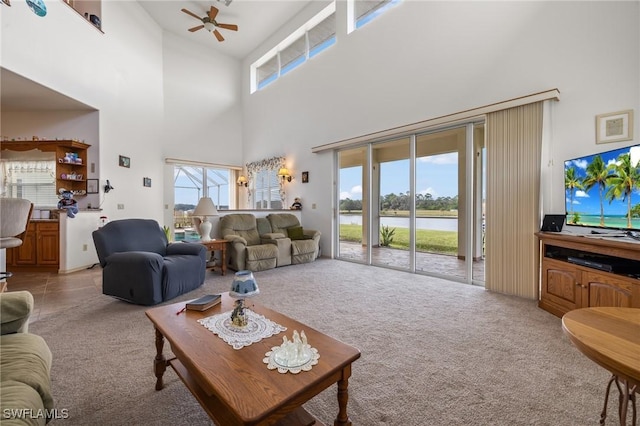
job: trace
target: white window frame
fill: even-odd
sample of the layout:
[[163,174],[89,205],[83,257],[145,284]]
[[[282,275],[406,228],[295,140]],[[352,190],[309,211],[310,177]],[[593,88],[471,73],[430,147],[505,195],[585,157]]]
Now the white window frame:
[[[308,32],[336,12],[335,0],[299,28],[293,32],[281,42],[262,56],[250,66],[250,92],[251,94],[267,86],[280,77],[285,74],[296,68],[310,58],[310,50]],[[304,60],[292,67],[284,70],[283,72],[280,53],[285,50],[295,42],[299,40],[301,37],[305,37],[305,51]],[[275,57],[277,60],[277,70],[274,77],[263,85],[258,80],[258,69]],[[324,50],[334,43],[331,43],[322,50]],[[333,38],[335,43],[335,31]]]
[[356,5],[360,0],[347,0],[347,35],[360,28],[397,5],[404,0],[385,0],[382,4],[367,11],[360,17],[356,16]]
[[24,198],[30,200],[36,207],[49,208],[56,208],[59,199],[56,190],[56,160],[8,160],[3,159],[0,164],[1,172],[0,180],[2,181],[2,196],[12,198]]

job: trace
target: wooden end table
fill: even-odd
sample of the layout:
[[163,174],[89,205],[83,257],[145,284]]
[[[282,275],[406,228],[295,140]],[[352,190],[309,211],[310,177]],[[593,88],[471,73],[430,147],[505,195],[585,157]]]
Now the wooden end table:
[[[222,275],[226,275],[226,252],[228,240],[220,239],[215,239],[208,241],[197,241],[201,244],[205,246],[207,250],[211,252],[212,259],[216,250],[221,252],[221,265],[220,267]],[[214,263],[213,265],[207,267],[207,269],[215,270],[216,267]]]
[[[247,425],[313,425],[323,425],[303,408],[303,404],[337,382],[337,415],[334,426],[348,426],[352,424],[347,413],[348,387],[352,363],[361,356],[359,350],[277,312],[250,301],[247,308],[287,328],[287,330],[237,350],[202,325],[196,320],[225,312],[230,314],[236,301],[224,292],[221,303],[203,312],[187,311],[177,314],[185,306],[184,302],[152,308],[145,313],[154,325],[156,353],[154,364],[157,391],[163,389],[163,376],[168,365],[174,370],[215,423],[226,426]],[[294,330],[305,332],[310,345],[317,349],[320,356],[318,363],[309,371],[282,374],[275,370],[269,370],[263,360],[266,352],[282,343],[284,334],[290,338]],[[163,353],[165,339],[170,343],[174,358],[167,360]]]
[[574,310],[565,314],[562,319],[563,330],[573,344],[587,357],[613,374],[606,389],[604,408],[601,414],[600,424],[604,426],[607,413],[607,406],[609,393],[614,382],[619,391],[619,413],[620,425],[627,425],[626,419],[629,402],[631,402],[633,415],[632,424],[636,425],[636,410],[635,403],[640,384],[640,308],[592,307]]

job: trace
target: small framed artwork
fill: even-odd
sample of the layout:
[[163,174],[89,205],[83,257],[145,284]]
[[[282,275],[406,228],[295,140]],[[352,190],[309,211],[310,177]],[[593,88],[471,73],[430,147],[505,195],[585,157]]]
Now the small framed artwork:
[[308,183],[309,179],[309,173],[308,171],[304,171],[303,173],[302,171],[301,179],[302,183]]
[[87,179],[87,194],[97,194],[98,192],[98,179]]
[[146,187],[151,187],[151,178],[145,177],[143,179],[143,186]]
[[120,155],[119,158],[119,166],[123,167],[130,168],[130,158],[125,156]]
[[633,110],[626,110],[612,113],[597,115],[596,118],[596,144],[633,140]]

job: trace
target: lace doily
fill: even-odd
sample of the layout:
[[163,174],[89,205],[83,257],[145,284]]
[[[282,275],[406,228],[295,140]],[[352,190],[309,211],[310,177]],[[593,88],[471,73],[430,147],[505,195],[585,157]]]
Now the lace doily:
[[248,321],[246,327],[237,327],[232,324],[231,317],[231,311],[200,319],[198,321],[203,326],[217,335],[227,343],[237,350],[266,338],[287,330],[287,328],[276,323],[246,308],[245,312]]
[[292,348],[288,348],[283,345],[281,346],[272,347],[272,350],[266,353],[263,362],[266,363],[269,370],[277,369],[279,373],[283,374],[289,372],[296,375],[302,371],[310,371],[313,365],[318,364],[319,354],[316,348],[312,348],[309,344],[304,344],[296,353],[291,353]]

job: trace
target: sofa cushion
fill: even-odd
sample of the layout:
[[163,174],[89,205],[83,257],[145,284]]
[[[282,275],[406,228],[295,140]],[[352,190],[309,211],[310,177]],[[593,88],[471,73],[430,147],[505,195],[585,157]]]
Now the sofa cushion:
[[227,236],[234,236],[232,235],[240,236],[245,239],[248,245],[252,245],[261,244],[260,235],[257,228],[257,222],[255,216],[251,214],[230,214],[223,216],[220,220],[220,232],[224,239],[228,239]]
[[103,227],[93,232],[92,234],[97,253],[101,265],[104,269],[107,263],[106,259],[110,254],[118,252],[126,252],[139,251],[156,253],[161,256],[166,255],[166,249],[168,242],[165,234],[159,225],[157,221],[149,219],[125,219],[109,222]]
[[[205,276],[203,265],[204,260],[200,256],[188,255],[179,255],[165,256],[163,259],[163,280],[162,284],[163,300],[168,300],[193,290],[203,284]],[[195,271],[201,271],[197,280],[195,280],[193,275]],[[203,245],[200,246],[206,251]]]
[[305,234],[304,236],[303,228],[300,226],[295,226],[287,229],[287,233],[289,238],[292,240],[300,240],[305,239]]
[[[29,385],[13,380],[0,381],[0,402],[2,425],[7,426],[19,425],[23,426],[28,425],[46,425],[45,409],[42,399],[39,393]],[[24,411],[26,409],[32,411]],[[12,412],[16,414],[11,415]]]
[[247,246],[247,261],[255,261],[265,259],[276,259],[278,252],[277,246],[273,244],[260,244],[262,245]]
[[279,232],[287,235],[287,229],[291,227],[297,227],[301,226],[300,222],[297,217],[293,214],[289,213],[278,213],[276,214],[269,214],[267,217],[271,225],[271,232]]
[[34,302],[32,294],[27,291],[14,291],[3,293],[0,299],[0,320],[1,318],[0,335],[19,332],[28,333],[28,320],[33,308]]
[[52,359],[52,354],[43,338],[34,334],[19,333],[0,336],[0,382],[11,381],[19,382],[31,387],[39,394],[46,409],[53,409],[53,398],[51,392],[50,374]]

